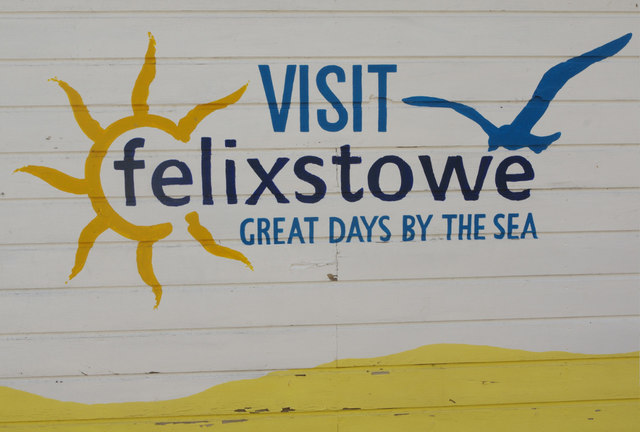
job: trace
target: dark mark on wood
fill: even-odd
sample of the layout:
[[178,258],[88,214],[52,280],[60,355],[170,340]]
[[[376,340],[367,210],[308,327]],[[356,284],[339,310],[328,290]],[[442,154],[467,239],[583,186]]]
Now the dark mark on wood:
[[449,401],[455,404],[456,404],[456,401],[452,400],[454,399],[449,399]]
[[588,420],[594,420],[594,418],[588,418]]
[[289,407],[285,407],[283,408],[282,408],[281,412],[293,412],[296,410]]
[[391,373],[388,371],[375,371],[370,373],[372,374],[370,375],[387,375]]
[[194,424],[205,423],[209,423],[209,421],[178,421],[174,422],[156,422],[155,425],[163,426],[167,425],[186,424]]
[[335,275],[330,273],[326,275],[330,281],[338,281],[338,279],[337,275]]
[[395,413],[394,416],[402,416],[409,415],[409,413]]
[[265,408],[263,409],[258,409],[252,412],[253,413],[258,413],[269,412],[269,409]]
[[353,410],[361,410],[361,408],[356,408],[344,407],[342,410],[348,411]]
[[304,377],[307,375],[305,374],[295,374],[296,377]]
[[242,412],[246,412],[246,409],[238,409],[234,410],[234,412],[238,412],[238,413]]
[[236,420],[222,420],[222,424],[235,423],[245,422],[249,420],[247,419],[238,419]]

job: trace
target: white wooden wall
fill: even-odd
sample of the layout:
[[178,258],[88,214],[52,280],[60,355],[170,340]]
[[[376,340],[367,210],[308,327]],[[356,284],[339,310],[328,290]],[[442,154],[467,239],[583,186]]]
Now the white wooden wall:
[[[99,403],[162,400],[190,395],[224,382],[261,376],[270,371],[311,367],[338,359],[377,357],[437,343],[483,345],[532,351],[562,351],[590,354],[622,354],[640,349],[639,228],[640,176],[640,21],[636,1],[356,1],[332,2],[84,1],[3,1],[0,5],[0,223],[0,385],[64,401]],[[120,212],[139,223],[173,222],[175,232],[154,246],[153,266],[165,292],[159,308],[136,270],[136,243],[109,231],[99,237],[82,272],[66,285],[81,230],[95,215],[87,196],[63,193],[29,174],[12,172],[25,165],[45,165],[81,178],[91,142],[76,124],[64,92],[48,79],[56,76],[78,89],[94,118],[104,126],[131,113],[130,97],[147,48],[147,31],[157,39],[157,72],[149,97],[151,112],[177,120],[196,104],[220,98],[250,81],[248,90],[237,104],[208,116],[195,131],[191,143],[166,142],[137,154],[151,167],[170,157],[187,161],[195,176],[188,207],[169,208],[157,203],[148,184],[136,182],[137,208],[125,208],[121,173],[103,174],[104,190]],[[410,107],[401,98],[427,94],[469,104],[498,125],[510,122],[526,103],[544,72],[556,64],[631,32],[634,38],[619,54],[594,65],[567,82],[533,132],[544,136],[561,130],[563,136],[544,153],[497,151],[479,201],[463,201],[454,180],[445,202],[433,201],[416,155],[429,154],[441,168],[448,155],[463,155],[472,178],[486,149],[486,134],[472,122],[450,110]],[[312,87],[311,132],[299,133],[297,108],[292,107],[286,133],[273,133],[258,64],[270,64],[279,98],[286,64],[309,64],[312,85],[316,70],[327,64],[343,66],[348,82],[334,87],[343,100],[349,100],[351,65],[396,64],[398,71],[389,75],[388,132],[376,132],[376,80],[364,73],[363,132],[325,132],[314,121],[315,109],[330,107]],[[491,214],[533,213],[539,238],[522,240],[446,241],[443,222],[434,220],[444,213],[487,213],[487,236],[491,238]],[[242,245],[238,226],[244,217],[320,217],[315,245]],[[396,153],[413,166],[415,188],[402,202],[384,203],[367,193],[366,170],[374,160]],[[392,241],[329,244],[325,222],[330,216],[383,215],[391,216]],[[530,198],[516,203],[499,196],[491,182],[498,162],[514,154],[524,155],[536,169]],[[327,180],[328,194],[318,205],[300,204],[292,196],[302,183],[293,176],[292,162],[302,155],[318,155],[326,164],[314,171]],[[268,167],[281,155],[293,159],[276,179],[291,204],[278,204],[267,191],[255,207],[242,204],[260,182],[243,160],[256,156]],[[195,209],[218,242],[245,253],[256,270],[206,253],[187,231],[184,214]],[[365,198],[349,204],[340,197],[336,168],[329,160],[346,143],[365,163],[353,169],[352,184],[365,186]],[[199,138],[213,137],[215,206],[203,207],[199,193]],[[402,214],[432,214],[434,218],[427,242],[402,242],[398,230]],[[239,205],[225,205],[222,168],[225,157],[237,160]],[[238,149],[224,151],[222,141],[237,138]],[[105,164],[122,157],[123,140]],[[394,188],[398,179],[390,175],[382,184]]]

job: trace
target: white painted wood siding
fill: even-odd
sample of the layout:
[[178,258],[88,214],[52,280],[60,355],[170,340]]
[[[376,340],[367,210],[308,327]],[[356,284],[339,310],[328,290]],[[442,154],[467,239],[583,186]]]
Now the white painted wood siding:
[[[461,343],[531,350],[610,354],[640,349],[640,218],[640,17],[636,1],[348,1],[343,2],[61,1],[7,1],[0,3],[0,303],[0,384],[61,400],[92,403],[167,399],[193,394],[219,383],[261,376],[269,371],[309,367],[339,359],[387,355],[433,343]],[[130,218],[173,221],[174,233],[154,246],[154,269],[165,290],[161,305],[154,312],[152,290],[142,282],[136,268],[136,244],[110,231],[99,237],[82,272],[66,285],[81,230],[95,215],[87,197],[66,194],[27,174],[11,172],[25,165],[44,165],[81,177],[90,142],[76,124],[63,91],[47,79],[56,76],[74,86],[102,126],[130,114],[131,89],[142,64],[149,30],[157,40],[157,75],[149,91],[151,112],[177,120],[196,104],[222,97],[249,81],[248,90],[240,102],[203,120],[189,144],[171,143],[143,153],[149,167],[174,156],[187,161],[195,176],[189,208],[169,209],[156,201],[148,184],[136,184],[139,206],[126,209],[121,177],[104,177],[105,192]],[[500,197],[491,183],[498,162],[513,153],[497,150],[479,202],[464,202],[454,179],[445,202],[434,202],[416,156],[428,153],[441,168],[449,155],[463,155],[472,179],[486,150],[486,136],[478,126],[452,111],[410,107],[400,101],[405,96],[430,95],[468,103],[496,124],[510,123],[530,97],[542,74],[554,65],[629,32],[635,33],[625,50],[570,79],[533,131],[542,135],[562,131],[562,138],[541,155],[525,152],[536,171],[530,199],[516,203]],[[286,134],[273,133],[257,64],[270,64],[279,98],[286,64],[308,64],[312,75],[324,65],[337,64],[345,69],[348,83],[334,87],[344,102],[350,99],[349,79],[352,64],[397,64],[398,72],[389,75],[388,132],[377,133],[376,80],[364,73],[363,132],[325,132],[314,121],[315,109],[330,107],[311,87],[311,133],[299,133],[297,108],[292,106]],[[393,238],[387,242],[329,244],[326,223],[319,223],[315,245],[242,245],[238,223],[246,217],[338,217],[390,215]],[[279,156],[297,157],[317,154],[326,164],[314,171],[327,182],[328,195],[313,207],[295,201],[294,191],[310,192],[288,166],[277,179],[290,204],[280,205],[267,192],[253,208],[242,203],[260,183],[243,160],[257,156],[268,167]],[[427,242],[402,242],[398,228],[403,214],[486,213],[487,241],[446,240],[443,220],[434,220]],[[373,161],[387,154],[399,155],[414,168],[414,190],[401,202],[383,203],[367,193],[366,171]],[[256,270],[207,254],[188,234],[183,215],[198,209],[202,222],[221,243],[244,252]],[[345,143],[365,162],[353,171],[353,185],[365,185],[365,199],[352,205],[340,197],[336,166],[329,162]],[[539,239],[492,240],[491,216],[508,212],[534,215]],[[200,135],[214,137],[214,207],[203,208],[197,177]],[[238,161],[238,206],[225,205],[222,167],[227,156]],[[224,138],[237,138],[238,149],[222,150]],[[397,186],[397,178],[389,174],[381,183],[390,190]],[[122,155],[122,144],[107,163]]]

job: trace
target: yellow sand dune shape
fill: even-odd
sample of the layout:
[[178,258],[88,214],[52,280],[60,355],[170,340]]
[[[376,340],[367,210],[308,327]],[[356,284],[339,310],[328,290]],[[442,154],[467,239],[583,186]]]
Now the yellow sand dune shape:
[[498,431],[633,431],[640,422],[640,394],[637,353],[609,355],[589,355],[554,352],[537,353],[482,346],[444,344],[428,346],[390,356],[370,359],[341,360],[309,369],[272,372],[261,378],[225,383],[185,398],[156,402],[137,402],[90,405],[57,401],[8,388],[0,388],[0,430],[103,431],[200,430],[205,427],[237,431],[422,431],[428,430],[459,431],[485,430]]

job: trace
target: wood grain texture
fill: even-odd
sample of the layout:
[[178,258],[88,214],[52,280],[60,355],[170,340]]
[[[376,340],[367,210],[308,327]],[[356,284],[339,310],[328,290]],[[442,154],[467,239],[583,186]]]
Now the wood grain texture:
[[[575,354],[566,360],[542,360],[544,354],[535,361],[450,365],[424,364],[433,352],[437,354],[465,350],[472,355],[501,350],[470,346],[452,345],[412,351],[395,356],[401,362],[414,356],[422,365],[402,366],[362,367],[355,361],[347,368],[322,367],[271,373],[263,377],[220,385],[194,396],[170,401],[122,404],[90,405],[52,401],[5,388],[1,389],[0,397],[11,406],[3,407],[2,417],[8,421],[42,421],[170,417],[178,415],[230,415],[238,417],[247,413],[286,412],[285,406],[292,412],[328,412],[355,410],[369,411],[393,407],[412,408],[544,403],[560,403],[567,401],[627,400],[638,398],[637,375],[637,353],[613,357],[587,358]],[[39,406],[38,414],[29,411],[26,406]],[[503,355],[509,356],[509,350],[504,350]]]
[[226,11],[230,10],[245,11],[265,11],[278,12],[295,10],[303,12],[376,11],[392,12],[412,11],[457,12],[466,13],[475,11],[500,12],[518,11],[579,12],[637,12],[637,8],[632,0],[615,0],[604,3],[596,0],[585,0],[580,2],[543,0],[535,2],[514,2],[502,0],[495,0],[479,3],[472,0],[431,0],[427,2],[420,0],[399,0],[392,3],[381,1],[353,0],[326,3],[310,3],[291,0],[277,0],[266,3],[259,0],[239,0],[231,3],[221,2],[211,2],[204,0],[186,0],[177,4],[169,0],[137,0],[133,1],[115,0],[108,3],[94,3],[89,6],[84,1],[74,0],[55,0],[43,4],[35,0],[3,4],[3,10],[7,12],[93,12],[91,13],[122,11],[136,12],[143,11],[163,11],[170,12],[193,11]]
[[[428,427],[435,431],[458,431],[470,432],[485,427],[492,430],[506,432],[515,429],[533,432],[558,428],[558,418],[569,419],[563,426],[563,430],[573,432],[608,432],[612,427],[621,432],[635,432],[637,416],[637,400],[626,401],[608,401],[576,402],[569,404],[529,404],[501,407],[486,407],[422,409],[395,409],[363,412],[343,411],[333,413],[304,415],[286,414],[265,414],[242,417],[230,416],[185,416],[150,419],[99,421],[80,421],[63,423],[37,422],[26,424],[10,424],[0,425],[1,430],[14,431],[84,431],[88,429],[99,432],[117,430],[137,431],[160,430],[170,427],[175,432],[190,431],[202,427],[215,427],[222,430],[245,431],[326,431],[338,429],[342,431],[355,431],[366,430],[383,432],[388,430],[421,431]],[[502,419],[497,424],[491,420],[497,414]]]
[[[211,15],[194,13],[174,17],[170,15],[108,15],[103,17],[45,15],[23,20],[8,16],[0,16],[0,37],[13,43],[7,45],[0,59],[107,58],[140,58],[140,47],[130,42],[142,38],[142,51],[146,32],[151,30],[159,41],[164,39],[163,56],[184,58],[221,57],[262,57],[265,51],[276,57],[309,57],[309,47],[313,47],[313,57],[335,57],[337,52],[346,57],[353,55],[383,57],[416,55],[426,52],[433,56],[522,56],[525,43],[527,56],[574,56],[637,28],[637,18],[631,14],[610,14],[603,20],[599,14],[472,14],[423,14],[409,13],[389,19],[377,14],[349,14],[343,15],[307,14],[272,15],[268,13]],[[626,50],[626,55],[638,56],[640,44],[633,42]],[[281,44],[283,32],[296,36],[295,43]],[[537,32],[540,20],[545,21],[545,32]],[[22,34],[30,34],[29,39],[17,39]],[[331,34],[331,41],[326,41],[326,34]],[[589,35],[590,42],[585,43],[585,35]],[[175,31],[178,24],[182,31]]]
[[[408,351],[426,344],[478,344],[495,347],[509,347],[545,352],[552,351],[550,359],[570,359],[573,351],[588,354],[626,353],[633,350],[639,334],[637,317],[588,317],[582,318],[442,322],[311,326],[280,326],[245,328],[115,332],[51,333],[0,336],[3,346],[1,376],[7,379],[26,377],[57,377],[122,374],[144,375],[150,372],[173,373],[260,371],[313,367],[321,362],[337,361],[338,366],[351,366],[350,358],[361,358],[359,366],[374,366],[383,360],[387,365],[410,364],[417,362],[416,357],[383,359],[377,357]],[[439,355],[437,363],[499,362],[510,359],[497,348],[495,352],[481,356],[462,353]],[[43,363],[37,353],[47,350],[50,360]],[[526,360],[537,354],[525,354],[515,360]]]
[[[367,324],[469,321],[471,326],[478,320],[502,320],[550,318],[608,317],[638,315],[640,306],[640,291],[637,275],[583,275],[558,277],[520,277],[486,278],[333,282],[328,280],[311,283],[298,282],[273,284],[164,285],[165,304],[157,310],[149,309],[150,290],[140,282],[129,287],[67,287],[54,289],[0,290],[0,315],[4,317],[2,334],[121,331],[164,330],[170,328],[176,330],[257,327],[265,326],[362,324],[366,330]],[[120,319],[113,320],[114,310],[119,311]],[[122,302],[123,297],[131,298],[129,302]],[[236,308],[241,305],[241,314]]]
[[[258,68],[259,63],[269,65],[276,93],[282,95],[286,65],[308,65],[310,77],[314,78],[320,69],[328,64],[336,64],[345,71],[345,82],[330,81],[332,89],[340,100],[346,103],[352,102],[353,64],[365,65],[362,79],[364,105],[376,105],[378,75],[366,72],[366,65],[390,63],[390,58],[369,57],[311,59],[306,57],[281,59],[253,58],[247,60],[206,58],[196,60],[163,59],[160,40],[156,75],[150,100],[151,106],[184,106],[201,102],[208,94],[195,86],[179,85],[186,80],[201,83],[225,83],[210,90],[212,99],[234,90],[248,81],[250,85],[238,105],[267,104]],[[402,98],[419,94],[432,95],[469,103],[504,102],[527,102],[545,71],[564,60],[558,57],[488,58],[477,57],[433,58],[427,52],[413,57],[392,59],[398,71],[389,75],[389,101],[399,102]],[[117,108],[129,102],[131,88],[141,67],[141,60],[107,59],[78,60],[70,59],[53,59],[34,61],[4,61],[0,70],[0,81],[9,83],[12,77],[20,75],[22,80],[7,88],[0,103],[0,109],[13,108],[52,108],[64,105],[64,94],[48,79],[55,75],[80,89],[86,102],[97,109]],[[637,101],[640,96],[640,84],[635,83],[638,60],[634,57],[616,56],[591,67],[570,81],[554,99],[554,104],[601,101]],[[317,88],[315,80],[311,79],[309,86],[309,99],[313,109],[331,107]],[[107,79],[112,74],[120,78],[103,86],[95,84]],[[293,101],[297,101],[300,92],[297,84],[292,90]],[[144,52],[144,39],[140,40],[140,51]],[[295,105],[291,115],[293,121],[297,114]],[[581,54],[578,48],[570,57]],[[596,45],[607,41],[593,41]],[[621,87],[620,82],[630,83]]]

